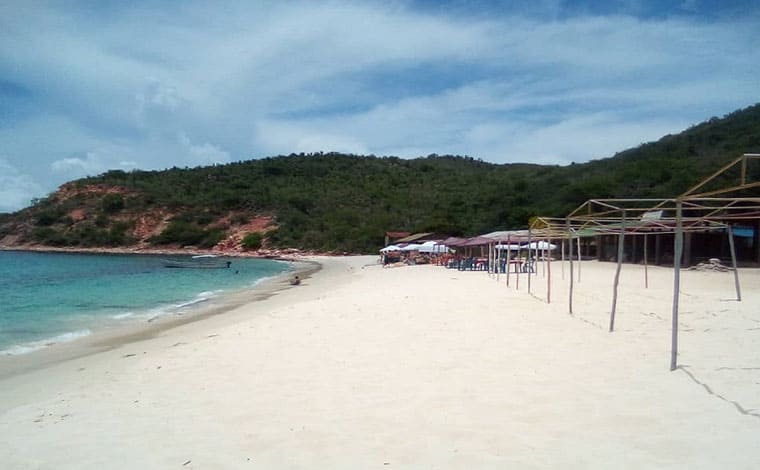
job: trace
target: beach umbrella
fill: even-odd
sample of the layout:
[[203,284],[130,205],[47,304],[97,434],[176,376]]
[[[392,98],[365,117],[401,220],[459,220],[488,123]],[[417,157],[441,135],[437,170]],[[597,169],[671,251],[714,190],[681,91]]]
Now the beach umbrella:
[[417,244],[411,243],[401,248],[401,251],[419,251],[419,250],[422,245],[421,244]]
[[532,242],[523,246],[523,248],[527,248],[535,250],[553,250],[557,248],[556,244],[552,244],[542,240],[536,242]]
[[390,245],[378,250],[383,253],[398,251],[401,251],[401,247],[400,247],[396,245]]
[[522,247],[518,244],[497,244],[493,247],[498,250],[502,250],[519,251]]

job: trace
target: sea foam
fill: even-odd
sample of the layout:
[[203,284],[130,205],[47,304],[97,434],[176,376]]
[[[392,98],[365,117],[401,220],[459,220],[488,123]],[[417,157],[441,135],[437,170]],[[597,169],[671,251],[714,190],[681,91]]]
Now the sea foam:
[[56,344],[68,342],[91,335],[92,332],[88,329],[79,330],[68,332],[45,339],[15,345],[1,351],[0,350],[0,355],[10,356],[21,355],[45,348]]

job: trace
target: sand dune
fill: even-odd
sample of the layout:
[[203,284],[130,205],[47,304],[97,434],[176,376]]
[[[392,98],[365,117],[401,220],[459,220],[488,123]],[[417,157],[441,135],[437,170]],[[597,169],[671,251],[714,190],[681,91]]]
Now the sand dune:
[[531,280],[531,294],[523,276],[518,289],[483,272],[458,272],[431,265],[382,269],[373,257],[319,258],[325,268],[299,286],[227,313],[161,332],[159,336],[10,376],[0,381],[0,460],[3,468],[500,468],[759,468],[760,460],[760,270],[741,270],[743,302],[735,301],[733,274],[685,271],[682,275],[680,369],[669,371],[672,269],[649,267],[649,288],[644,290],[643,267],[623,265],[615,331],[608,333],[614,263],[583,262],[572,315],[567,312],[567,266],[552,264],[551,304],[546,302],[547,273],[541,268]]

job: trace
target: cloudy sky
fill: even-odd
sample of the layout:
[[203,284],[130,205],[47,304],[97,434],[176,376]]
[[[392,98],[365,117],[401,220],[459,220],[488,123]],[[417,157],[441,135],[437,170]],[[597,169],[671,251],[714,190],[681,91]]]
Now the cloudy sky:
[[566,164],[600,158],[760,101],[760,8],[757,1],[705,0],[669,1],[650,0],[370,1],[77,1],[55,2],[11,0],[0,3],[0,212],[26,207],[31,198],[46,195],[65,181],[114,169],[155,169],[213,164],[297,152],[331,151],[412,157],[433,153],[467,155],[493,162],[526,162]]

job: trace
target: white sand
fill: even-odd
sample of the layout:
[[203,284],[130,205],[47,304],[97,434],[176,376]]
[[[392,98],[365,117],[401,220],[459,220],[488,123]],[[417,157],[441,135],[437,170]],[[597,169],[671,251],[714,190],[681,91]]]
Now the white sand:
[[650,268],[650,289],[643,289],[643,267],[623,265],[615,333],[607,333],[615,264],[584,261],[573,317],[567,314],[567,292],[559,262],[552,265],[552,303],[546,304],[546,276],[540,271],[532,280],[532,296],[522,276],[519,291],[481,272],[460,272],[429,266],[395,268],[363,267],[375,257],[322,259],[326,268],[300,286],[224,314],[165,331],[156,337],[0,379],[0,465],[3,469],[332,468],[617,468],[760,468],[760,270],[741,270],[743,302],[735,302],[732,273],[683,272],[680,369],[669,372],[672,269]]

